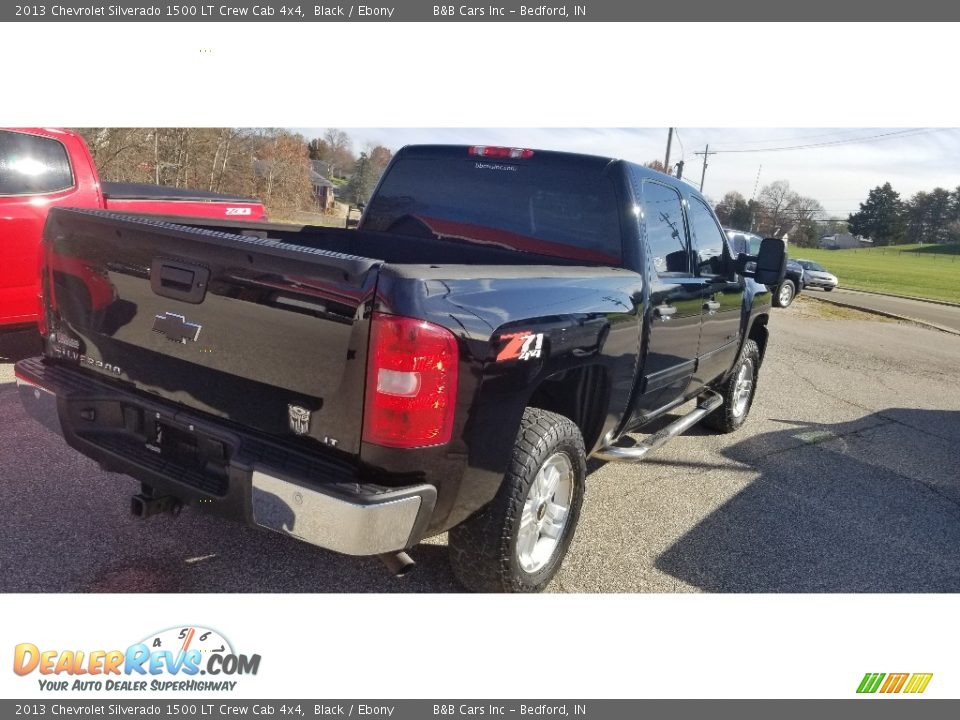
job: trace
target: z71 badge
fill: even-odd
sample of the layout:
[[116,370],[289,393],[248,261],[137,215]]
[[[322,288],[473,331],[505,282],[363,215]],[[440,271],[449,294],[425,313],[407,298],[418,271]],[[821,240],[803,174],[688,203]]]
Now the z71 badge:
[[522,331],[517,333],[502,335],[500,340],[506,340],[507,344],[497,356],[496,361],[499,362],[509,360],[529,360],[541,357],[544,337],[543,333],[532,333],[528,331]]

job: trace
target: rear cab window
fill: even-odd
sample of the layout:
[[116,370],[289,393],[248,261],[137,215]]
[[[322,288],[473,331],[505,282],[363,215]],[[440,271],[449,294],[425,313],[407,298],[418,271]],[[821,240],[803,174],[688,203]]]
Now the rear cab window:
[[468,147],[409,148],[388,170],[364,215],[363,229],[495,246],[505,249],[563,258],[581,263],[618,266],[622,261],[622,244],[617,191],[603,161],[540,151],[525,159],[505,159],[470,156]]
[[72,188],[74,183],[68,155],[65,146],[55,139],[0,129],[0,196],[47,194]]
[[647,248],[655,271],[662,277],[691,277],[690,257],[684,220],[681,195],[674,189],[656,181],[644,180],[643,187],[644,223],[646,228]]
[[717,222],[711,210],[699,197],[691,196],[688,202],[688,218],[695,261],[698,275],[702,277],[719,277],[725,274],[724,252],[727,242],[727,237]]

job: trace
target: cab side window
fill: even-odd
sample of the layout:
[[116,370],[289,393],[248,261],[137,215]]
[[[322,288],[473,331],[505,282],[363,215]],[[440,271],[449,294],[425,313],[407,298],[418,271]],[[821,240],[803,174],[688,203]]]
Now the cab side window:
[[690,227],[694,258],[698,275],[704,277],[718,277],[726,274],[724,256],[724,250],[726,238],[710,210],[703,201],[695,197],[691,197],[688,206],[688,216]]
[[643,184],[643,213],[650,259],[658,275],[665,277],[691,277],[690,256],[688,249],[681,197],[676,190],[660,183],[646,180]]

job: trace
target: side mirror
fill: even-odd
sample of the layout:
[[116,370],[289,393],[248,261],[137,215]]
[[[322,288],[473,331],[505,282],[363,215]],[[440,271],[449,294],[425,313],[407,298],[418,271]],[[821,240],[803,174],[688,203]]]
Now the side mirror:
[[742,253],[738,255],[736,263],[738,272],[745,277],[752,277],[759,283],[764,285],[773,286],[780,284],[785,277],[787,256],[785,244],[782,240],[774,238],[764,238],[756,256],[751,256]]

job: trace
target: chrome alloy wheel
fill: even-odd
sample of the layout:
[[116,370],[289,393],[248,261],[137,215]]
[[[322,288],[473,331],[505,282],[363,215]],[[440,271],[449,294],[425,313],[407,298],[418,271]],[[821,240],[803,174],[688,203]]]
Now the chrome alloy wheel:
[[550,456],[543,464],[530,487],[523,508],[517,538],[516,549],[519,565],[527,573],[534,573],[545,567],[552,558],[566,526],[573,497],[574,483],[574,472],[571,462],[565,453],[558,452]]
[[737,378],[733,393],[732,404],[732,413],[734,417],[739,417],[744,414],[748,406],[753,391],[754,383],[754,365],[752,360],[748,358],[744,358],[737,375]]

